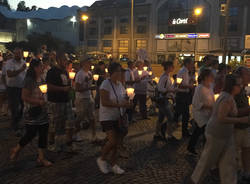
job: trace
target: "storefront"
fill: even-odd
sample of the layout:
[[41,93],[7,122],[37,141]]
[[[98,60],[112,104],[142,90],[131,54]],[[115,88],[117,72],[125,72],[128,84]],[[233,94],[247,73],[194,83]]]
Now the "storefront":
[[158,63],[160,63],[165,60],[171,60],[175,58],[179,58],[179,60],[182,60],[186,58],[184,57],[195,57],[195,60],[198,61],[202,59],[205,55],[209,53],[209,44],[210,34],[208,33],[176,33],[174,34],[160,34],[155,36],[156,42]]

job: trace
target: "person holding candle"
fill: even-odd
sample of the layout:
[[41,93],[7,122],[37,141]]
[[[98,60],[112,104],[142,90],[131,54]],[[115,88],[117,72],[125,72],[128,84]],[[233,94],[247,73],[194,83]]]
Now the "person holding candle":
[[102,83],[106,78],[107,72],[105,71],[106,67],[105,69],[105,63],[102,61],[101,60],[98,64],[98,68],[96,70],[96,74],[100,75],[99,76],[98,80],[96,82],[96,86],[97,86],[96,90],[95,103],[95,108],[99,109],[100,105],[100,94],[99,89]]
[[[127,65],[128,67],[125,73],[125,87],[130,87],[128,88],[134,87],[135,82],[135,78],[134,73],[135,65],[133,61],[128,61]],[[133,109],[129,109],[127,110],[128,116],[128,120],[131,124],[134,120],[133,119]]]
[[242,117],[237,117],[238,113],[237,107],[235,102],[234,97],[240,93],[242,85],[242,81],[240,77],[231,74],[226,76],[225,84],[224,88],[216,102],[213,108],[212,114],[209,120],[205,131],[206,139],[206,143],[204,149],[193,173],[190,179],[185,183],[192,184],[196,184],[201,183],[211,168],[217,165],[219,166],[220,180],[221,184],[237,184],[237,171],[235,142],[234,131],[234,126],[241,124],[250,124],[250,119],[249,115]]
[[[96,141],[96,127],[94,111],[95,110],[94,106],[94,102],[92,94],[92,90],[96,90],[96,86],[92,86],[93,80],[92,74],[90,70],[91,70],[91,61],[87,59],[81,61],[81,63],[82,69],[77,73],[76,78],[76,110],[78,122],[86,120],[90,123],[92,130],[92,141]],[[80,135],[76,136],[79,137],[79,136]]]
[[[58,53],[56,57],[57,63],[49,70],[47,74],[46,81],[48,85],[48,92],[49,110],[50,126],[49,130],[50,136],[50,142],[55,142],[55,146],[51,146],[49,150],[58,152],[60,151],[73,152],[72,143],[72,138],[75,126],[76,121],[75,120],[75,114],[73,113],[72,106],[70,102],[70,96],[69,98],[71,88],[70,81],[67,70],[67,65],[68,61],[64,53]],[[52,136],[55,135],[55,138]]]
[[121,120],[124,115],[125,111],[124,109],[131,107],[131,105],[128,100],[125,99],[126,92],[120,81],[121,81],[121,71],[122,69],[120,64],[115,62],[109,65],[109,70],[110,78],[103,81],[103,82],[100,88],[100,102],[99,119],[101,123],[104,132],[106,133],[107,141],[103,147],[101,156],[97,160],[98,166],[102,173],[106,174],[110,172],[110,171],[116,174],[123,174],[124,170],[120,168],[117,164],[117,150],[121,143],[124,136],[124,121]]
[[188,152],[193,155],[196,156],[197,154],[195,150],[195,147],[200,136],[204,134],[205,130],[205,128],[212,113],[213,106],[215,101],[214,99],[214,95],[212,87],[212,85],[214,81],[214,77],[213,72],[209,69],[203,69],[200,74],[198,78],[198,82],[199,84],[195,90],[194,97],[193,95],[192,105],[193,117],[197,125],[192,135],[187,148]]
[[185,58],[183,62],[184,65],[180,70],[177,75],[177,81],[179,77],[180,78],[182,79],[181,83],[179,85],[179,89],[176,95],[176,109],[175,120],[178,121],[178,118],[181,114],[182,116],[182,137],[186,137],[190,136],[188,129],[189,116],[189,93],[194,87],[194,86],[191,82],[190,83],[191,79],[189,75],[189,72],[191,72],[193,68],[194,64],[192,58],[187,57],[189,58]]
[[147,98],[147,90],[148,76],[148,72],[143,70],[143,62],[139,61],[137,63],[137,70],[134,71],[134,73],[135,81],[136,81],[134,85],[135,91],[134,106],[134,110],[138,102],[139,102],[139,106],[140,112],[142,119],[149,119],[147,115],[147,108],[146,104]]
[[[166,136],[165,135],[167,129],[168,136],[167,140],[176,140],[176,138],[172,135],[173,131],[174,118],[173,109],[173,104],[171,100],[173,101],[176,90],[173,85],[170,77],[170,73],[174,71],[174,66],[172,62],[165,62],[161,65],[164,67],[164,71],[165,71],[161,76],[158,84],[157,87],[159,93],[158,108],[159,108],[158,119],[156,125],[156,129],[154,137],[154,139],[159,140],[157,139],[163,140],[161,139],[166,140]],[[167,122],[163,123],[163,122],[166,116],[167,118]]]
[[[240,124],[239,125],[235,125],[235,136],[237,151],[237,156],[239,161],[241,161],[243,168],[243,172],[242,175],[244,180],[249,181],[250,181],[250,125]],[[250,72],[249,68],[243,66],[239,66],[234,73],[240,76],[242,80],[243,86],[242,90],[239,94],[235,96],[235,100],[238,108],[239,113],[238,115],[239,117],[249,115],[250,111],[250,107],[249,105],[247,93],[245,89],[245,87],[247,87],[250,82]]]
[[23,112],[23,102],[21,97],[22,89],[26,72],[26,66],[25,61],[21,58],[23,58],[23,53],[21,49],[17,48],[14,51],[14,58],[7,61],[5,68],[6,70],[6,82],[7,86],[8,100],[11,113],[11,119],[12,117],[11,123],[12,127],[16,133],[17,137],[18,136],[22,135],[19,129],[19,122],[21,121]]
[[48,124],[48,115],[46,106],[46,102],[42,93],[39,88],[39,85],[42,84],[42,79],[43,69],[42,62],[38,60],[33,59],[31,62],[24,81],[24,86],[22,90],[22,98],[24,102],[24,119],[26,131],[25,135],[21,139],[17,145],[12,150],[10,156],[11,161],[16,160],[19,153],[24,147],[34,139],[37,134],[39,135],[38,142],[38,157],[37,162],[42,165],[46,167],[50,166],[53,164],[45,158],[44,151],[47,147],[48,129],[49,125]]

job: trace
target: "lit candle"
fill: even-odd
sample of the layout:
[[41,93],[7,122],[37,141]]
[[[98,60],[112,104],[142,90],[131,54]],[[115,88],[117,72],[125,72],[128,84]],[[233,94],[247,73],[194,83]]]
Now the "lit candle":
[[72,81],[75,77],[76,73],[74,72],[69,72],[69,77]]
[[108,69],[106,68],[105,67],[105,72],[108,73]]
[[42,84],[44,85],[40,85],[39,88],[43,94],[47,93],[47,84]]
[[91,67],[91,70],[94,70],[95,66],[93,64]]
[[147,68],[149,67],[145,66],[143,67],[144,71],[147,71],[149,69]]
[[134,96],[134,88],[127,88],[126,91],[128,96],[130,100],[132,100]]
[[214,97],[215,102],[218,98],[220,96],[218,95],[220,94],[215,94]]
[[177,78],[177,84],[181,84],[183,80],[182,78]]
[[152,74],[152,71],[149,71],[149,75],[152,76],[153,72]]
[[142,74],[142,71],[138,71],[139,76],[143,75]]
[[29,67],[30,65],[30,63],[26,63],[26,67]]
[[195,73],[195,80],[198,81],[198,75],[199,74]]
[[23,54],[24,58],[27,58],[29,54],[29,52],[27,51],[23,51]]
[[99,76],[100,75],[97,74],[93,75],[93,77],[94,81],[98,81],[99,77]]
[[248,102],[250,107],[250,97],[248,97]]
[[156,77],[152,80],[155,81],[157,83],[159,83],[159,79],[160,78]]

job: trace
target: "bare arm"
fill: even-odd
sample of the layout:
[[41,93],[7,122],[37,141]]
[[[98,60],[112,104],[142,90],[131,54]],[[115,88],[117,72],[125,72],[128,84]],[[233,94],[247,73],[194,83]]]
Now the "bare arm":
[[66,92],[70,90],[70,87],[68,86],[66,87],[58,86],[48,83],[48,87],[50,91],[62,91]]
[[11,78],[11,77],[15,77],[25,70],[26,69],[26,65],[23,65],[20,69],[12,71],[11,70],[7,70],[7,76]]
[[93,90],[97,87],[93,86],[84,88],[80,83],[76,83],[75,88],[77,92],[82,92],[90,90]]
[[232,102],[228,101],[226,101],[222,102],[219,106],[218,113],[218,119],[220,123],[227,124],[233,124],[244,123],[248,124],[250,123],[249,120],[248,116],[237,118],[239,117],[229,117],[228,115],[230,111],[232,108]]
[[32,93],[29,89],[23,88],[22,91],[22,99],[23,101],[32,105],[36,105],[38,106],[46,104],[44,103],[46,102],[42,99],[34,98],[32,97]]
[[109,92],[105,90],[101,89],[100,92],[100,97],[102,105],[106,107],[116,107],[118,108],[123,107],[127,107],[129,106],[129,102],[127,102],[119,104],[116,102],[112,102],[109,97]]

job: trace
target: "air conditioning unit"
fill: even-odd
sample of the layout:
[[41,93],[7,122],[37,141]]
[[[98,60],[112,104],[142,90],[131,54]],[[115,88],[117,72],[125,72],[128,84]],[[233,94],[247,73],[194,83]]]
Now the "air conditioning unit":
[[221,9],[220,7],[221,14],[222,16],[226,16],[226,4],[221,4]]

